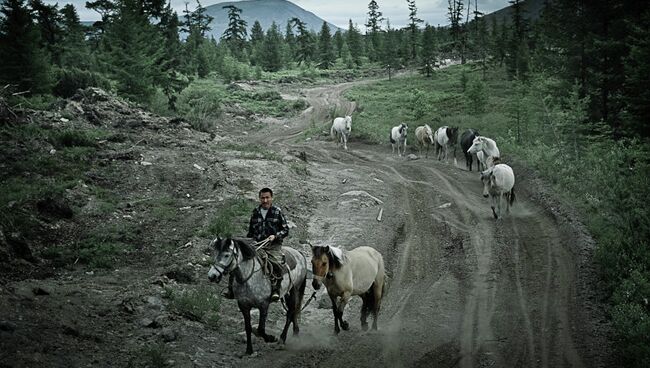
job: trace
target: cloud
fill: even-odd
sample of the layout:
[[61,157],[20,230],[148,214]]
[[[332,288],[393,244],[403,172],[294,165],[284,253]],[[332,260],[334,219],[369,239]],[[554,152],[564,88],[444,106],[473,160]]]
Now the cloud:
[[[367,17],[369,0],[290,0],[295,4],[336,25],[344,29],[348,29],[348,22],[351,19],[363,33]],[[444,25],[448,23],[447,16],[448,0],[416,0],[417,16],[425,22],[434,25]],[[400,28],[408,24],[409,9],[406,0],[377,0],[379,11],[389,20],[392,28]],[[43,0],[48,4],[54,4],[58,3],[60,7],[68,3],[73,4],[77,10],[81,20],[86,21],[100,20],[100,16],[97,12],[85,8],[86,0]],[[481,0],[479,4],[479,10],[488,13],[508,6],[508,0]],[[180,15],[185,8],[185,0],[172,0],[172,6]],[[200,3],[205,7],[223,2],[219,0],[204,0]],[[188,0],[190,10],[195,8],[197,2]]]

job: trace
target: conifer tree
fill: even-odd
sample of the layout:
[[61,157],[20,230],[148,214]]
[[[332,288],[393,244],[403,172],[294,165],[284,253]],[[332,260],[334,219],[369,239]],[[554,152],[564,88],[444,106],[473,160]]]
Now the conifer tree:
[[276,23],[273,22],[262,42],[262,57],[260,61],[262,68],[266,71],[274,72],[280,70],[284,66],[283,51],[284,47],[281,33]]
[[79,17],[75,8],[72,4],[67,4],[60,10],[62,31],[63,37],[61,43],[61,67],[76,67],[80,69],[90,69],[92,64],[90,60],[90,50],[85,40],[84,28],[80,21]]
[[319,62],[318,66],[323,69],[328,69],[333,66],[336,58],[333,50],[330,29],[327,22],[323,22],[321,30],[319,34]]
[[334,35],[334,44],[336,51],[337,58],[341,58],[342,56],[342,52],[343,46],[345,41],[341,31],[337,29],[337,30]]
[[417,8],[414,0],[407,0],[409,12],[409,23],[408,27],[410,35],[410,56],[412,60],[416,60],[417,56],[418,41],[418,37],[419,33],[418,24],[423,22],[423,20],[417,17]]
[[228,15],[229,21],[228,26],[221,37],[221,40],[226,42],[233,54],[240,59],[242,58],[247,34],[247,23],[241,18],[240,14],[242,10],[233,5],[222,6],[224,9],[228,9]]
[[161,72],[159,64],[163,51],[160,47],[163,42],[154,26],[149,23],[149,19],[141,10],[138,0],[122,0],[115,16],[107,27],[101,46],[102,59],[106,70],[117,83],[117,92],[138,102],[147,102],[153,94],[155,81],[160,79]]
[[41,47],[47,51],[53,64],[61,66],[61,41],[63,37],[63,32],[61,28],[61,24],[62,20],[57,5],[46,5],[40,0],[30,0],[30,5],[36,16],[36,23],[40,31],[41,39]]
[[294,27],[298,28],[298,34],[296,38],[297,47],[295,55],[299,65],[303,63],[308,64],[312,61],[313,57],[313,44],[312,37],[306,27],[306,23],[295,17],[291,19],[291,21]]
[[16,91],[34,94],[49,92],[51,88],[51,82],[49,74],[50,67],[45,53],[39,47],[41,41],[39,31],[34,23],[29,11],[23,0],[5,0],[0,8],[1,15],[0,20],[0,67],[0,82],[4,85],[9,83]]
[[382,12],[379,11],[379,6],[375,0],[371,0],[368,5],[368,20],[366,24],[366,33],[369,37],[368,43],[369,49],[374,50],[367,53],[371,61],[379,60],[380,56],[379,50],[381,50],[381,23],[384,19],[382,16]]
[[347,43],[353,61],[355,65],[360,66],[362,63],[361,58],[364,52],[362,40],[361,35],[357,28],[353,24],[350,18],[347,34]]

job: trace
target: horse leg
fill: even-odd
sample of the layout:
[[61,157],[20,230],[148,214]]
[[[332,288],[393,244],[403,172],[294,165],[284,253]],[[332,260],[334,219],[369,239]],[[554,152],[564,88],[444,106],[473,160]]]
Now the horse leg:
[[294,289],[290,293],[285,296],[285,302],[287,306],[286,318],[284,327],[281,334],[280,339],[285,344],[288,329],[290,325],[294,319],[295,309],[295,299],[296,297]]
[[351,296],[351,292],[344,292],[342,296],[341,295],[341,300],[339,304],[339,316],[341,327],[342,329],[347,331],[349,328],[349,324],[347,321],[343,320],[343,315],[345,307],[349,300]]
[[267,306],[263,306],[259,308],[259,312],[260,314],[259,319],[259,323],[257,331],[260,337],[261,336],[265,341],[266,342],[276,342],[277,340],[276,336],[266,334],[265,329],[265,325],[268,313],[268,304]]
[[344,149],[347,150],[347,136],[346,134],[342,134],[342,138],[344,146]]
[[371,308],[371,301],[370,299],[372,296],[369,289],[369,291],[361,295],[362,299],[361,315],[360,319],[361,325],[363,331],[367,331],[368,327],[367,318],[369,312]]
[[495,196],[491,194],[490,196],[491,200],[491,207],[493,214],[494,218],[497,219],[498,219],[498,216],[496,210],[495,212],[496,198]]
[[247,342],[246,354],[250,355],[253,354],[253,351],[251,338],[252,328],[251,324],[250,307],[243,307],[240,303],[239,307],[244,319],[246,336]]
[[378,315],[381,305],[381,300],[383,296],[384,281],[382,277],[379,282],[375,281],[371,290],[372,290],[373,312],[372,310],[373,316],[373,322],[372,329],[377,331],[377,323]]
[[339,317],[337,305],[335,296],[330,295],[330,297],[332,304],[332,309],[334,317],[334,319],[335,327],[334,325],[335,334],[337,334],[340,332],[339,321]]
[[296,300],[296,304],[295,310],[293,316],[293,334],[298,336],[299,332],[299,325],[298,323],[300,316],[302,308],[302,302],[304,297],[304,293],[307,281],[304,279],[298,290],[298,296]]

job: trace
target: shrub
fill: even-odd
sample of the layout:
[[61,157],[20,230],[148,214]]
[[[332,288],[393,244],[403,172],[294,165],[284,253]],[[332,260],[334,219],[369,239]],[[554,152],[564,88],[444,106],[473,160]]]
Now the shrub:
[[169,309],[175,313],[191,320],[206,323],[209,327],[214,329],[218,328],[221,303],[221,298],[215,290],[209,287],[201,286],[194,290],[191,289],[179,291],[169,288],[165,289],[164,297],[169,299]]
[[[207,229],[202,231],[201,235],[208,237],[220,236],[229,237],[236,233],[246,232],[246,227],[249,220],[244,218],[244,217],[249,214],[252,207],[249,201],[241,198],[235,198],[226,201],[223,206],[217,210],[217,213],[210,222]],[[233,224],[241,224],[238,226]]]
[[59,69],[55,73],[57,81],[53,89],[54,95],[59,97],[68,98],[74,95],[78,89],[84,89],[88,87],[98,87],[107,90],[111,89],[110,81],[99,73],[87,71],[72,67],[73,68]]
[[212,129],[214,125],[214,120],[222,113],[222,89],[216,87],[216,83],[211,80],[200,79],[193,82],[185,89],[180,93],[177,104],[178,112],[186,118],[195,129],[203,131],[208,131]]

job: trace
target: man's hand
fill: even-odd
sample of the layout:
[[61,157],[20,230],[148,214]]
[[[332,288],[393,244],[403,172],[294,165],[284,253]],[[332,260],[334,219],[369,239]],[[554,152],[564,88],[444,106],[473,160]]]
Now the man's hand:
[[277,237],[274,235],[270,235],[266,240],[270,241],[271,242]]

